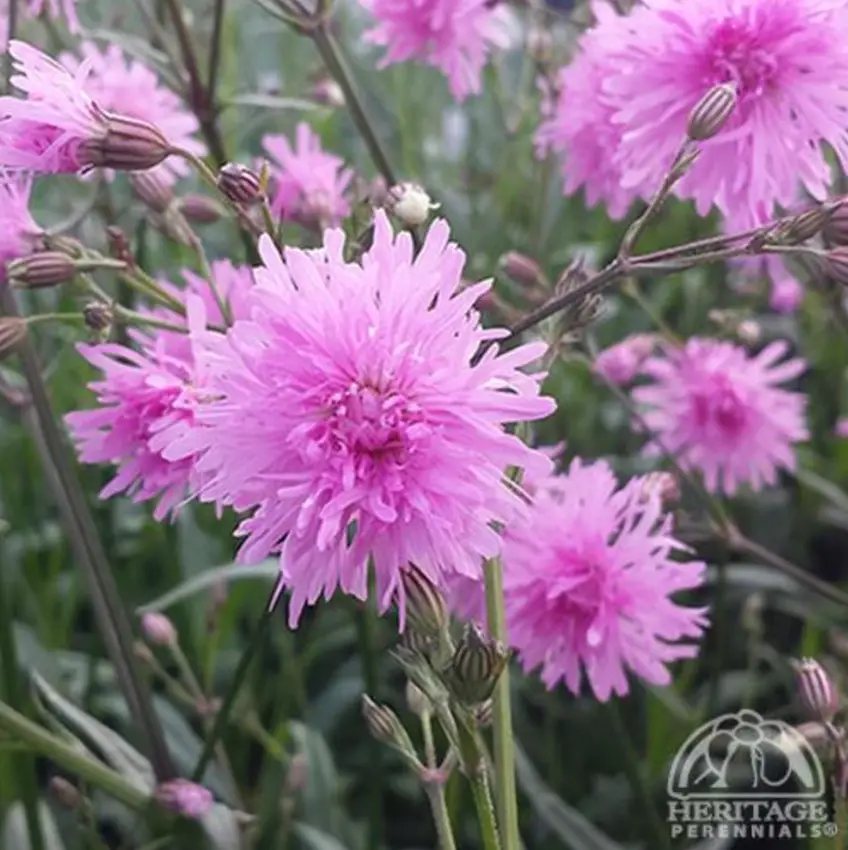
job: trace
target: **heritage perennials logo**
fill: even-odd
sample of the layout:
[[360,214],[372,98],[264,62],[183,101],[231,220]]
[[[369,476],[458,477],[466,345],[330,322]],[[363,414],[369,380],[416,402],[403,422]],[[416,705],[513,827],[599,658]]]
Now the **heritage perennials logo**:
[[723,715],[703,725],[692,733],[679,750],[671,766],[667,784],[668,802],[667,819],[672,837],[689,839],[738,838],[796,839],[836,835],[836,824],[832,823],[824,771],[817,755],[807,740],[791,726],[781,721],[764,719],[754,711],[744,710],[736,714]]

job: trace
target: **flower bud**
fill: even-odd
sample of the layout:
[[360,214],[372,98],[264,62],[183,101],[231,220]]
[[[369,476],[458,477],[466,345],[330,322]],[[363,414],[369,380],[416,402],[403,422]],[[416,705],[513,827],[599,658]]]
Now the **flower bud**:
[[805,658],[794,664],[800,700],[805,712],[813,719],[827,722],[831,720],[839,708],[839,695],[833,681],[822,665],[814,659]]
[[543,286],[545,277],[541,267],[537,261],[528,256],[516,251],[510,251],[500,258],[499,265],[506,275],[515,282],[529,288]]
[[833,204],[821,204],[804,211],[793,217],[785,220],[782,224],[780,236],[783,243],[792,244],[800,244],[814,237],[824,230],[837,207]]
[[250,205],[261,202],[264,196],[259,175],[248,167],[235,163],[227,163],[220,168],[217,178],[217,186],[222,195],[232,202],[237,204]]
[[161,175],[156,169],[131,173],[129,177],[129,182],[134,193],[144,204],[157,213],[165,213],[175,201],[175,197],[172,187]]
[[343,108],[346,102],[343,90],[335,80],[331,77],[322,77],[314,83],[312,90],[312,98],[319,103],[334,108]]
[[724,126],[735,108],[737,101],[737,88],[732,82],[712,87],[692,109],[689,115],[687,127],[687,136],[694,141],[705,141],[717,135]]
[[653,498],[658,497],[663,507],[667,508],[677,503],[680,499],[681,493],[677,478],[672,472],[655,472],[645,475],[642,484],[642,496],[646,501]]
[[154,612],[149,612],[142,615],[141,622],[142,632],[149,643],[158,646],[175,646],[178,641],[178,635],[175,627],[168,617],[162,614]]
[[71,811],[79,810],[83,804],[85,799],[78,788],[73,784],[64,778],[59,776],[52,776],[49,782],[49,788],[58,803],[64,808]]
[[407,226],[414,227],[423,224],[429,217],[431,211],[437,209],[440,205],[433,202],[428,194],[420,185],[408,182],[404,182],[394,186],[389,190],[387,204],[391,212],[402,222]]
[[27,333],[27,324],[25,320],[17,317],[0,317],[0,360],[12,354],[26,337]]
[[106,113],[107,128],[104,136],[85,140],[81,145],[79,151],[80,161],[88,168],[109,168],[121,171],[141,171],[152,168],[164,161],[169,155],[171,148],[161,131],[154,125],[144,121],[113,113]]
[[493,717],[493,701],[489,699],[475,706],[474,715],[477,723],[480,728],[486,728],[492,725]]
[[169,810],[191,819],[199,819],[211,809],[214,803],[214,799],[212,793],[204,787],[188,780],[180,778],[164,782],[157,787],[154,792],[154,797],[159,804]]
[[827,274],[835,281],[843,285],[848,286],[848,245],[833,248],[826,252],[826,264]]
[[427,637],[436,638],[440,637],[448,627],[449,619],[446,604],[440,591],[420,569],[411,564],[401,572],[401,585],[406,604],[405,609],[407,625],[413,630]]
[[406,701],[410,711],[417,716],[421,716],[428,712],[431,708],[430,701],[421,689],[412,681],[408,680],[406,684],[405,693]]
[[459,702],[472,706],[482,703],[490,697],[498,680],[510,657],[510,652],[498,641],[488,638],[476,624],[469,624],[455,652],[446,676],[446,684],[453,695]]
[[20,288],[45,288],[65,283],[73,279],[76,273],[75,263],[67,254],[55,251],[46,251],[28,255],[10,262],[6,266],[8,278],[13,286]]
[[736,329],[736,334],[739,339],[747,345],[755,345],[760,339],[762,334],[760,325],[756,321],[749,319],[745,319],[740,321]]
[[827,245],[831,247],[842,246],[848,245],[848,196],[844,196],[833,200],[835,206],[823,230],[823,237]]
[[101,334],[106,334],[111,328],[113,320],[113,311],[110,305],[103,302],[90,302],[83,307],[83,314],[85,325],[94,332]]
[[306,756],[302,753],[296,753],[290,759],[285,779],[285,790],[288,795],[296,794],[306,786],[309,772],[309,764]]
[[210,197],[202,195],[188,195],[178,200],[179,208],[184,217],[190,222],[198,224],[213,224],[220,220],[226,212],[219,202]]
[[154,660],[154,656],[149,647],[140,641],[135,641],[133,644],[133,654],[138,660],[145,664],[151,664]]
[[414,747],[407,733],[396,714],[387,706],[377,704],[366,695],[362,696],[362,707],[363,715],[370,734],[378,741],[391,746],[414,760]]
[[110,252],[113,257],[127,264],[128,268],[135,269],[136,267],[135,259],[126,236],[124,232],[118,227],[114,226],[108,226],[106,231]]
[[[833,752],[834,736],[832,727],[817,721],[808,721],[794,728],[813,749],[820,758],[826,757]],[[783,741],[778,740],[781,753],[790,754],[793,748],[789,746],[783,746]]]

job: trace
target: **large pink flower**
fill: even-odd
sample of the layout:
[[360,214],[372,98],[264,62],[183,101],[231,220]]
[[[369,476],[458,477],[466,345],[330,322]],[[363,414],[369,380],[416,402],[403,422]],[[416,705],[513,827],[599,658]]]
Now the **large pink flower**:
[[[109,45],[102,50],[92,42],[83,42],[80,46],[82,61],[72,54],[63,54],[59,61],[73,74],[79,74],[81,67],[86,68],[81,87],[104,110],[121,113],[152,124],[160,129],[171,145],[184,149],[196,155],[204,155],[205,147],[195,136],[198,130],[198,122],[179,97],[159,80],[156,74],[137,59],[127,57],[117,45]],[[171,184],[176,177],[187,174],[188,165],[182,158],[170,157],[159,169],[160,176]]]
[[788,349],[786,342],[774,342],[753,357],[742,348],[729,342],[692,338],[681,348],[667,346],[664,356],[652,358],[643,365],[643,373],[653,378],[653,384],[634,389],[633,399],[647,407],[644,417],[645,426],[657,438],[646,447],[650,453],[671,452],[684,468],[703,472],[705,485],[710,491],[732,494],[745,482],[755,490],[776,482],[778,469],[794,470],[796,461],[792,445],[809,438],[804,416],[806,396],[782,389],[777,385],[798,377],[807,366],[801,359],[782,360]]
[[677,592],[696,588],[704,582],[705,566],[702,562],[677,562],[674,555],[688,551],[672,534],[672,517],[664,512],[658,495],[645,486],[645,478],[634,478],[619,489],[614,473],[604,460],[586,465],[576,458],[565,475],[552,478],[536,491],[530,518],[509,530],[504,548],[505,596],[510,644],[517,650],[520,661],[527,671],[540,667],[542,680],[550,688],[562,681],[573,693],[579,693],[583,671],[597,699],[628,693],[627,669],[652,684],[665,685],[670,681],[667,663],[698,654],[693,640],[699,639],[707,623],[705,609],[682,607],[671,598]]
[[272,202],[272,211],[284,219],[298,222],[308,227],[322,228],[337,225],[350,213],[350,206],[345,195],[354,173],[345,167],[342,159],[324,151],[318,137],[306,123],[299,123],[296,132],[296,146],[292,148],[287,138],[281,135],[264,136],[263,145],[273,159],[273,174],[276,187]]
[[365,35],[370,42],[387,48],[380,67],[414,59],[438,68],[447,76],[451,93],[458,102],[482,90],[482,73],[491,47],[504,44],[505,34],[497,11],[489,0],[361,0],[377,20],[376,26]]
[[[162,451],[192,426],[195,395],[202,390],[202,376],[197,367],[189,337],[174,331],[160,330],[151,333],[133,330],[131,336],[136,348],[111,343],[79,346],[80,353],[102,373],[102,378],[89,386],[97,394],[98,408],[67,414],[66,421],[77,444],[81,462],[118,465],[117,475],[100,494],[104,499],[126,491],[136,502],[158,499],[154,515],[159,520],[171,513],[186,499],[195,476],[193,457],[187,456],[175,460],[166,458]],[[232,266],[228,261],[218,261],[211,266],[221,295],[227,299],[234,316],[247,315],[252,276],[249,268]],[[205,279],[187,271],[182,274],[187,284],[184,290],[167,283],[160,284],[180,301],[186,300],[199,304],[193,324],[202,325],[208,317],[216,323],[223,321]],[[148,312],[157,318],[179,325],[185,321],[176,313],[158,309]]]
[[296,625],[304,606],[339,589],[363,599],[367,592],[368,562],[373,559],[378,585],[378,604],[386,609],[398,589],[399,571],[412,561],[436,583],[451,572],[479,577],[481,558],[496,554],[501,540],[490,523],[509,521],[524,503],[503,479],[508,466],[526,467],[536,474],[549,468],[549,460],[504,431],[503,424],[546,417],[555,405],[538,394],[539,377],[518,370],[544,353],[543,344],[526,345],[502,354],[493,346],[475,366],[470,362],[483,341],[503,335],[483,328],[473,305],[490,284],[462,287],[463,252],[450,242],[447,223],[434,223],[417,258],[408,234],[395,235],[384,212],[376,213],[374,243],[358,264],[343,261],[344,237],[340,231],[327,231],[323,251],[287,249],[282,259],[269,239],[262,238],[251,319],[236,321],[226,338],[207,333],[198,339],[207,400],[195,408],[197,426],[164,452],[173,459],[199,455],[196,468],[204,477],[201,498],[255,512],[241,524],[242,560],[251,561],[281,551],[281,583],[291,591],[289,618]]

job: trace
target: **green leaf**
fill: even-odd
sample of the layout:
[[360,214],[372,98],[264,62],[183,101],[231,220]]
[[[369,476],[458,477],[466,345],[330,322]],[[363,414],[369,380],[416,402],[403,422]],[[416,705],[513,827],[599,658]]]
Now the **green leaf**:
[[293,110],[310,111],[327,110],[324,106],[304,99],[285,97],[259,92],[237,94],[223,102],[223,108],[237,106],[256,107],[274,110]]
[[137,609],[138,614],[163,611],[177,603],[216,586],[220,583],[244,580],[258,580],[275,581],[279,576],[279,563],[277,559],[269,559],[257,565],[246,565],[230,564],[210,569],[183,582],[174,589]]
[[97,754],[135,787],[148,793],[155,787],[155,777],[149,761],[118,734],[101,722],[73,704],[49,684],[37,672],[31,677],[36,689],[36,703],[46,718],[56,721],[89,751]]
[[541,820],[565,845],[573,850],[623,850],[623,846],[608,837],[576,810],[561,800],[543,781],[522,748],[516,740],[515,745],[516,771],[518,780],[524,791],[530,805]]
[[848,515],[848,494],[837,485],[809,469],[798,469],[795,474],[798,481],[824,498],[843,513]]
[[348,850],[347,847],[332,836],[308,824],[299,822],[295,824],[293,830],[300,839],[304,847],[309,848],[309,850]]
[[[0,833],[0,847],[10,850],[30,850],[31,844],[26,818],[26,814],[23,803],[16,801],[9,808]],[[40,800],[38,806],[38,813],[43,841],[43,850],[66,850],[61,835],[49,807]]]
[[239,827],[234,812],[224,805],[216,803],[207,813],[200,818],[200,825],[206,835],[213,850],[237,850],[241,845]]

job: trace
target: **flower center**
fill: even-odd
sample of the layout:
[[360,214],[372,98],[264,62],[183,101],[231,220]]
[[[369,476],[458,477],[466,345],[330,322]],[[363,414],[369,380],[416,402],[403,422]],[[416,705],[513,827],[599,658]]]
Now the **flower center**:
[[726,379],[719,377],[711,388],[694,396],[693,403],[695,420],[701,428],[708,429],[713,428],[725,436],[738,436],[747,426],[747,408],[737,392]]
[[772,51],[765,48],[757,28],[736,20],[723,20],[716,26],[709,40],[708,57],[709,85],[731,82],[737,83],[740,101],[761,96],[775,84],[779,68],[777,59]]

